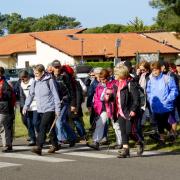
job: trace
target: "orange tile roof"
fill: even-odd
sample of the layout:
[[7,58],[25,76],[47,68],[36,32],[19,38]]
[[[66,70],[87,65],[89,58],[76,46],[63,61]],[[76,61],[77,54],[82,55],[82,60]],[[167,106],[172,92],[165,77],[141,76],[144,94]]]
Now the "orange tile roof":
[[144,33],[144,35],[148,37],[158,41],[159,42],[164,43],[162,42],[166,43],[166,44],[179,49],[180,51],[180,33],[170,32],[156,32],[152,33]]
[[67,35],[49,34],[48,36],[42,33],[42,34],[37,35],[32,35],[32,36],[41,41],[46,43],[55,48],[72,56],[81,56],[81,47],[82,49],[81,41],[83,38],[83,55],[86,56],[98,56],[115,57],[115,42],[117,38],[121,39],[121,45],[119,49],[119,53],[118,53],[120,57],[134,57],[136,52],[143,53],[157,53],[157,51],[160,51],[160,53],[179,53],[180,51],[157,42],[137,33],[129,33],[107,34],[74,34],[74,37],[68,37]]
[[10,55],[14,53],[19,53],[32,52],[36,52],[36,50],[35,39],[29,34],[38,35],[43,34],[46,36],[48,36],[50,34],[57,34],[55,35],[64,34],[71,34],[80,33],[85,29],[65,29],[67,30],[62,30],[48,31],[40,32],[26,33],[12,34],[2,37],[0,37],[0,55]]
[[180,53],[180,51],[157,42],[137,33],[128,33],[106,34],[80,34],[85,29],[69,29],[67,30],[62,30],[39,32],[27,33],[17,34],[13,34],[5,36],[0,38],[0,55],[10,55],[14,53],[36,52],[35,42],[35,38],[41,41],[46,43],[55,48],[72,56],[81,56],[81,52],[82,44],[81,40],[83,39],[83,56],[96,56],[115,57],[115,42],[117,38],[121,39],[121,45],[119,49],[119,53],[118,53],[120,57],[134,57],[136,52],[143,53],[157,53],[158,50],[161,53]]

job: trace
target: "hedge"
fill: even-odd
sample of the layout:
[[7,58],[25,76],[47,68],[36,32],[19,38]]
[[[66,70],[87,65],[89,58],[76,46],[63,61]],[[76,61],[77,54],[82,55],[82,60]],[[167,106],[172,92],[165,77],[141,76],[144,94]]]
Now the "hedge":
[[96,67],[100,67],[104,68],[113,67],[113,62],[87,62],[84,64],[92,66],[93,68]]

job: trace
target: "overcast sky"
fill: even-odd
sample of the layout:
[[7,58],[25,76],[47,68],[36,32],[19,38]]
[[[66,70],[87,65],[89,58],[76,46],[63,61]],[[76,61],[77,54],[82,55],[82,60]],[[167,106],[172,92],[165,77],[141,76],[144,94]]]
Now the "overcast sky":
[[157,10],[151,8],[148,4],[149,0],[0,0],[0,13],[3,14],[7,13],[8,14],[14,12],[18,13],[22,15],[22,17],[41,17],[41,16],[54,13],[55,14],[60,14],[64,16],[73,17],[80,21],[83,27],[86,28],[100,26],[107,24],[126,24],[131,21],[137,16],[144,21],[145,25],[151,25],[153,22],[153,17],[156,17],[157,13]]

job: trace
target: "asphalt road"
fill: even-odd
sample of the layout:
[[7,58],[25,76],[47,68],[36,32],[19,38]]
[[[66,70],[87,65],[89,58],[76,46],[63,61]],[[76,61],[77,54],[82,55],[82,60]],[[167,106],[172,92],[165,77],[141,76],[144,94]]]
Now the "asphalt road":
[[145,152],[143,157],[137,157],[136,153],[134,148],[131,152],[131,157],[126,159],[120,159],[116,158],[117,150],[109,150],[103,146],[100,151],[95,151],[90,149],[84,145],[78,144],[73,148],[68,148],[66,144],[63,149],[62,149],[56,153],[51,155],[47,153],[47,149],[43,149],[43,156],[38,156],[30,152],[30,147],[25,144],[25,140],[18,141],[14,143],[16,144],[12,153],[0,153],[0,180],[172,180],[180,180],[180,153],[173,154],[152,152]]

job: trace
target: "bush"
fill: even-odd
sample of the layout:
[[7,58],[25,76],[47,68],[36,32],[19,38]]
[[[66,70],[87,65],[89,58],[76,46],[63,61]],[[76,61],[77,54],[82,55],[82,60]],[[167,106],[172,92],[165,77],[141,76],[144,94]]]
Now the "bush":
[[106,68],[111,67],[113,67],[113,62],[86,62],[85,64],[92,66],[93,68],[98,67]]

